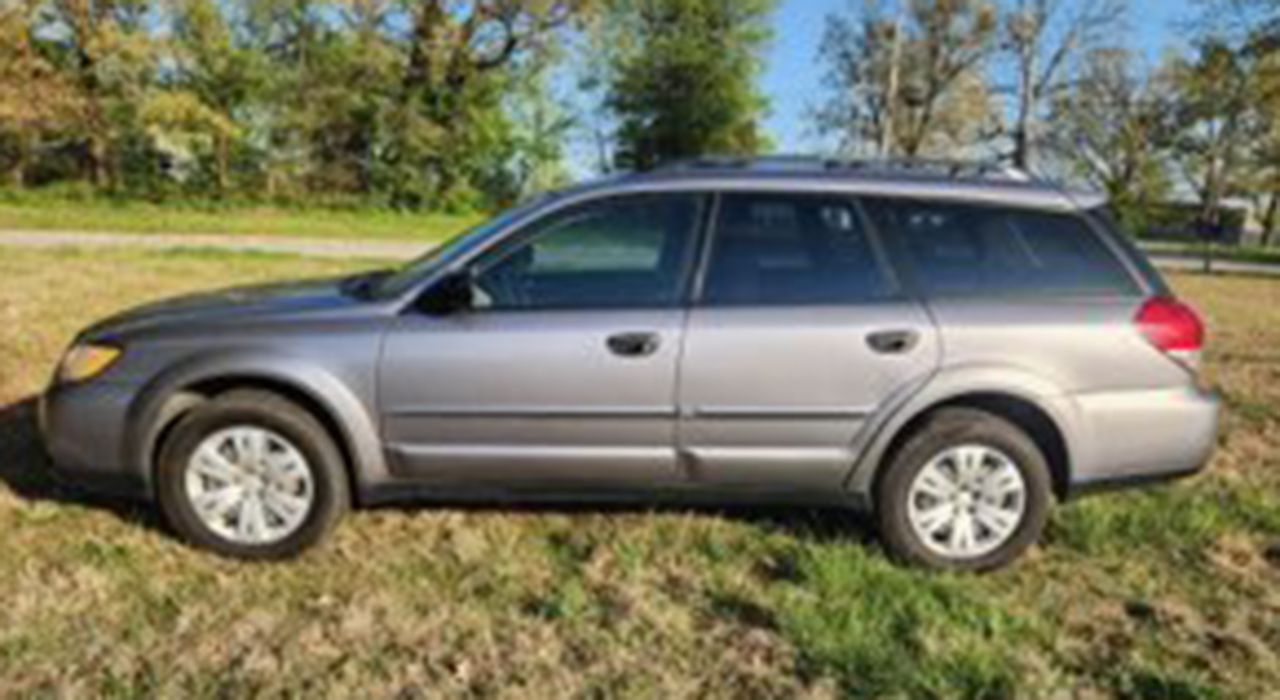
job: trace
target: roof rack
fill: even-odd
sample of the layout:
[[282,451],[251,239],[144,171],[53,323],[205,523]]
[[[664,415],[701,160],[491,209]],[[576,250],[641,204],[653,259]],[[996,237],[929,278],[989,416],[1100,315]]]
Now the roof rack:
[[1025,170],[997,162],[913,158],[861,159],[828,158],[817,156],[776,155],[753,157],[727,156],[707,157],[673,162],[658,168],[659,172],[738,169],[745,170],[818,170],[829,172],[930,175],[955,179],[992,179],[1016,182],[1035,182],[1036,178]]

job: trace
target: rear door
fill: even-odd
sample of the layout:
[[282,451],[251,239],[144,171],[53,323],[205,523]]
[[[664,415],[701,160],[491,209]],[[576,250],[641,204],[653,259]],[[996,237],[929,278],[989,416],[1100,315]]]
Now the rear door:
[[829,492],[840,487],[854,462],[857,442],[869,421],[896,397],[923,383],[938,363],[938,340],[932,321],[921,305],[903,294],[857,207],[850,199],[821,195],[731,193],[721,197],[697,299],[686,332],[680,384],[680,445],[695,479],[704,485],[763,490]]
[[[1006,205],[887,198],[864,200],[865,209],[927,301],[940,329],[945,350],[944,373],[982,366],[991,377],[1003,377],[1008,389],[1032,392],[1029,397],[1060,402],[1073,415],[1076,426],[1072,449],[1073,478],[1084,480],[1145,469],[1154,463],[1176,464],[1188,454],[1197,454],[1197,434],[1172,431],[1157,442],[1143,438],[1161,427],[1181,424],[1180,401],[1167,399],[1181,395],[1192,380],[1186,369],[1157,350],[1142,334],[1134,321],[1149,294],[1138,267],[1126,265],[1118,247],[1083,215],[1069,211],[1049,211]],[[1149,291],[1159,294],[1166,291],[1153,272],[1146,273],[1157,281]]]

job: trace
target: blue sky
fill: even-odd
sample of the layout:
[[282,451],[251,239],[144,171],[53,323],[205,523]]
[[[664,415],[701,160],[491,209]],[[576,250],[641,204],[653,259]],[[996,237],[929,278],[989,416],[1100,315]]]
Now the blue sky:
[[[781,0],[774,22],[776,34],[771,49],[764,82],[766,93],[771,101],[772,113],[767,125],[779,152],[799,153],[813,150],[816,144],[810,130],[808,115],[811,107],[822,98],[823,66],[816,60],[827,15],[834,11],[844,11],[852,4],[859,7],[864,0]],[[1130,0],[1131,6],[1124,44],[1142,49],[1151,61],[1157,60],[1163,48],[1179,46],[1177,25],[1193,13],[1192,0]]]

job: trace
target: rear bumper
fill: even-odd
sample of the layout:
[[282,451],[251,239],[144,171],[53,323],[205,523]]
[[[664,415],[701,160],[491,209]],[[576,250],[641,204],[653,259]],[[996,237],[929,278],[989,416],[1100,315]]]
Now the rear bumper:
[[1193,476],[1203,471],[1207,464],[1185,471],[1153,471],[1141,474],[1109,478],[1103,478],[1075,484],[1067,497],[1072,500],[1083,497],[1168,483]]
[[106,383],[91,383],[83,385],[51,387],[40,399],[37,410],[40,434],[55,478],[69,485],[106,495],[135,499],[148,499],[151,493],[150,484],[140,465],[131,464],[127,458],[125,445],[128,410],[134,396],[132,388]]
[[1217,397],[1194,386],[1173,389],[1133,392],[1089,394],[1074,397],[1079,434],[1074,442],[1081,448],[1075,457],[1071,490],[1073,494],[1112,490],[1189,476],[1202,471],[1210,461],[1217,445],[1220,407]]

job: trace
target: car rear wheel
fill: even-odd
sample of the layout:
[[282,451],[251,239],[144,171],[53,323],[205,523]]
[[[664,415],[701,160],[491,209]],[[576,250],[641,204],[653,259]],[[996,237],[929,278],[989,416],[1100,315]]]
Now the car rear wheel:
[[281,559],[298,555],[322,540],[343,516],[350,503],[341,454],[323,426],[305,410],[275,394],[258,391],[233,391],[200,405],[182,418],[162,447],[159,460],[158,483],[159,501],[167,521],[180,536],[192,543],[227,556],[245,559]]
[[881,537],[890,554],[901,561],[926,568],[939,570],[986,571],[1007,565],[1038,540],[1044,528],[1052,502],[1051,478],[1046,460],[1034,441],[1017,426],[991,413],[975,409],[955,408],[940,410],[906,440],[894,456],[878,486],[875,504]]

